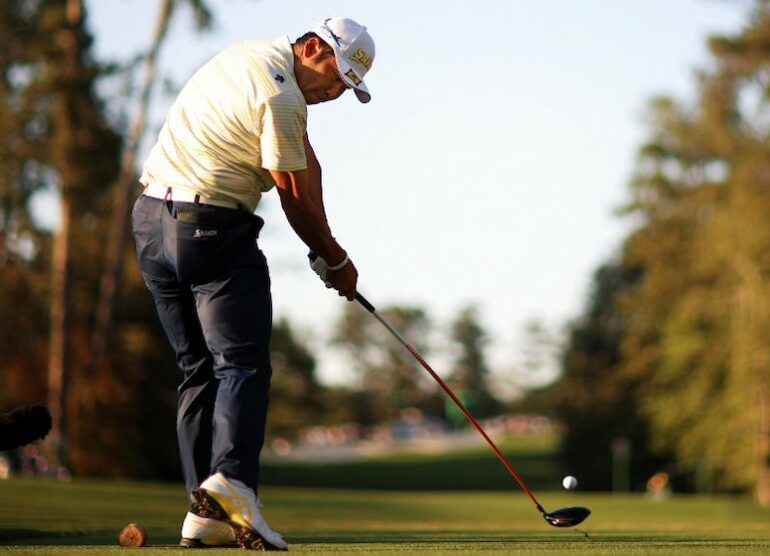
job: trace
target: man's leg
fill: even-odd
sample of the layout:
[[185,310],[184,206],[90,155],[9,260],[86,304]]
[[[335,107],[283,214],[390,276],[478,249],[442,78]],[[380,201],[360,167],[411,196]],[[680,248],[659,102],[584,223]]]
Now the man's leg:
[[239,256],[241,264],[235,264],[226,278],[198,285],[193,288],[203,333],[214,359],[214,372],[218,382],[213,418],[214,424],[211,470],[240,481],[257,491],[259,476],[259,456],[263,445],[271,372],[269,346],[272,321],[272,309],[268,271],[263,255],[254,246]]
[[[193,502],[192,511],[197,517],[218,519],[230,527],[239,546],[254,549],[286,549],[287,545],[282,536],[270,529],[260,512],[261,505],[256,495],[259,479],[259,456],[263,443],[271,372],[269,350],[272,315],[269,275],[264,257],[257,247],[256,238],[262,222],[259,218],[244,212],[180,204],[171,217],[164,217],[163,239],[167,251],[174,252],[175,269],[181,283],[191,283],[202,333],[213,358],[214,375],[218,381],[214,408],[211,465],[212,474],[192,494]],[[190,531],[194,529],[192,520],[185,519]],[[182,540],[185,547],[196,539]]]
[[[164,324],[177,353],[194,353],[195,359],[186,363],[188,370],[200,362],[202,370],[210,368],[199,357],[207,352],[211,354],[213,371],[217,384],[212,414],[213,432],[209,468],[210,474],[218,470],[256,490],[258,479],[258,461],[263,442],[270,376],[269,346],[272,317],[269,276],[265,259],[255,242],[263,220],[247,212],[190,203],[165,204],[167,210],[161,211],[161,240],[164,260],[183,289],[192,293],[194,301],[185,297],[185,304],[179,304],[180,296],[173,285],[155,289],[155,299],[164,300],[166,292],[172,301],[170,306],[159,303],[159,312],[167,315]],[[207,372],[200,383],[194,375],[186,376],[188,392],[202,386],[208,402]],[[204,416],[193,406],[191,414]],[[201,347],[200,336],[205,337],[205,346]]]
[[[230,546],[236,543],[247,548],[286,548],[285,540],[268,527],[261,515],[256,494],[259,454],[263,441],[270,372],[268,349],[272,315],[266,264],[255,243],[262,219],[242,213],[237,214],[140,198],[135,205],[133,220],[140,266],[155,300],[159,316],[185,376],[179,389],[178,436],[187,487],[193,497],[193,503],[183,522],[181,545],[187,547]],[[207,480],[213,488],[237,489],[238,512],[214,514],[208,507],[212,501],[201,497],[202,489],[195,488]],[[218,416],[214,417],[219,381],[213,376],[214,354],[220,376],[226,377]],[[220,422],[221,438],[212,454],[213,422]],[[220,473],[210,476],[213,462],[234,478],[230,482]],[[234,515],[250,517],[246,523],[232,522]],[[206,340],[198,314],[199,310],[206,323]],[[207,347],[207,340],[215,349],[213,356]],[[249,488],[235,476],[251,483]],[[249,507],[247,514],[243,514],[243,504]]]
[[198,321],[194,298],[191,292],[176,284],[162,284],[154,283],[151,288],[159,317],[177,357],[177,363],[184,376],[177,393],[177,434],[185,485],[189,493],[211,474],[211,455],[214,407],[218,383],[213,372],[213,358],[208,350]]
[[183,475],[188,493],[197,487],[210,473],[214,402],[216,396],[217,382],[213,374],[213,359],[206,346],[198,319],[193,295],[189,288],[180,284],[175,273],[173,261],[169,261],[163,244],[162,221],[169,208],[163,201],[141,197],[136,202],[132,216],[138,258],[145,282],[152,294],[160,321],[176,354],[177,363],[183,374],[183,380],[178,390],[177,431]]

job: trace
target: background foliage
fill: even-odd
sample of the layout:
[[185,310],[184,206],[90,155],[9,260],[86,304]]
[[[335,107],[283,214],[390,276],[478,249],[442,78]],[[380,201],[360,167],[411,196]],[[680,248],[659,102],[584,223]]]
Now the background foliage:
[[668,98],[652,99],[649,110],[649,139],[640,149],[626,213],[640,224],[625,241],[617,258],[596,274],[594,294],[583,317],[573,324],[564,364],[564,378],[552,389],[555,413],[568,423],[563,454],[579,473],[591,476],[592,486],[607,488],[610,438],[621,436],[631,441],[635,482],[663,463],[682,481],[699,481],[719,490],[752,492],[762,504],[770,503],[768,383],[770,358],[768,304],[770,289],[770,159],[768,149],[768,100],[770,81],[770,10],[767,2],[757,1],[746,26],[733,36],[710,38],[711,68],[700,73],[698,98],[690,105]]

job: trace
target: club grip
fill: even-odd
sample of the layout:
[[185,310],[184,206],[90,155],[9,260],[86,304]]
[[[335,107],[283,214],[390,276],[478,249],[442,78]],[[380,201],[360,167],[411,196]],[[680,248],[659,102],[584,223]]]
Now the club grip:
[[[356,294],[355,299],[370,313],[375,313],[376,311],[375,307],[361,294],[357,291]],[[318,256],[315,252],[311,250],[308,254],[308,258],[312,261],[316,260]]]
[[368,311],[374,314],[376,311],[375,307],[359,292],[356,292],[355,299]]

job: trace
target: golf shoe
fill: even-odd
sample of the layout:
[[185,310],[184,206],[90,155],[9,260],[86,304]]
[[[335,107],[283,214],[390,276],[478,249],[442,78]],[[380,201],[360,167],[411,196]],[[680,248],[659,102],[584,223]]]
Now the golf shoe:
[[237,480],[227,478],[218,472],[204,481],[199,488],[192,492],[194,512],[201,517],[210,518],[224,522],[232,528],[237,544],[243,548],[254,550],[287,550],[287,544],[281,535],[271,530],[260,511],[261,504],[253,490]]
[[212,519],[199,516],[189,511],[186,515],[182,528],[180,546],[188,548],[231,547],[236,547],[237,545],[233,529],[226,523]]

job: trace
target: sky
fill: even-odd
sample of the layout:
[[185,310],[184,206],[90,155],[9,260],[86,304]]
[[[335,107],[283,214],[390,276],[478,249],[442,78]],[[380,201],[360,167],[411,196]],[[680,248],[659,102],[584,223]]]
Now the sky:
[[[490,363],[502,382],[520,362],[526,323],[537,320],[556,331],[580,315],[587,300],[594,270],[615,254],[634,223],[615,214],[627,198],[636,152],[648,133],[644,110],[652,96],[664,94],[688,102],[696,96],[696,70],[708,68],[707,36],[737,31],[744,22],[748,4],[740,0],[649,0],[630,2],[614,0],[325,0],[209,0],[216,18],[215,30],[201,35],[193,32],[191,14],[184,7],[176,15],[159,60],[159,72],[179,84],[214,54],[238,40],[288,35],[293,40],[329,16],[350,17],[367,26],[376,43],[376,59],[366,79],[373,101],[362,105],[349,92],[335,102],[309,108],[308,135],[323,168],[325,205],[332,231],[359,269],[359,291],[378,307],[402,303],[424,307],[443,333],[461,308],[474,303],[491,339]],[[343,383],[351,378],[343,359],[326,345],[345,302],[324,287],[306,264],[306,249],[285,220],[274,192],[265,195],[257,211],[267,221],[259,242],[270,263],[276,317],[287,316],[319,358],[319,376],[326,383]],[[150,43],[160,0],[86,0],[98,58],[125,60],[142,52]],[[171,99],[157,93],[143,152],[150,149]],[[448,361],[440,358],[435,370],[444,375]]]

